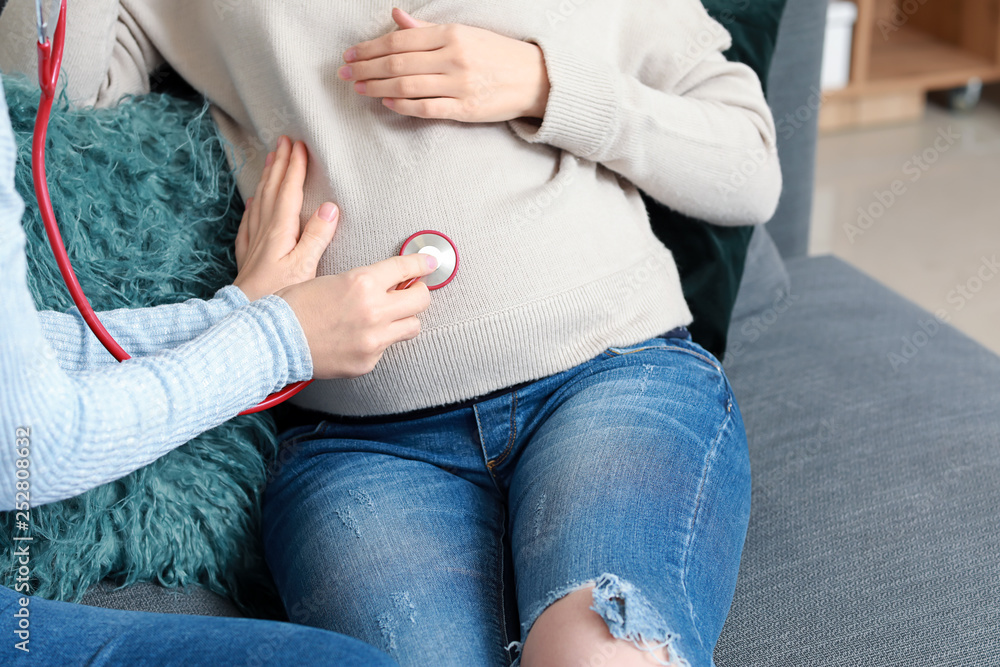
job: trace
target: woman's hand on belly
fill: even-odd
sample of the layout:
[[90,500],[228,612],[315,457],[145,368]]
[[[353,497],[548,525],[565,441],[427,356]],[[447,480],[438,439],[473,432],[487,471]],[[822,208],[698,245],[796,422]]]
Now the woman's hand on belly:
[[543,53],[537,45],[509,38],[484,29],[458,24],[438,25],[416,20],[401,10],[394,9],[392,15],[400,30],[349,48],[343,56],[347,64],[338,71],[340,78],[354,82],[355,90],[361,95],[384,98],[383,104],[401,115],[471,122],[500,122],[522,117],[543,118],[548,97],[549,83]]

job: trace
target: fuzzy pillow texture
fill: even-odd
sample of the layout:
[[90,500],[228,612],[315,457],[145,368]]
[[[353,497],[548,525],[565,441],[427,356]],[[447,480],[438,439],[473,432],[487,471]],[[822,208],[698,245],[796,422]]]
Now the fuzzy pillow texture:
[[[211,296],[236,275],[232,247],[243,207],[207,104],[159,94],[124,100],[117,108],[70,110],[63,96],[52,113],[47,151],[48,183],[61,231],[80,282],[96,310],[148,306]],[[232,599],[247,613],[266,616],[278,601],[263,558],[259,535],[260,494],[277,447],[273,419],[266,414],[240,417],[200,436],[133,474],[68,500],[31,509],[35,542],[31,562],[34,595],[77,602],[91,585],[109,576],[122,585],[151,580],[171,587],[197,583]],[[59,275],[37,209],[30,173],[31,138],[39,94],[35,81],[3,77],[19,153],[15,185],[27,205],[23,225],[27,236],[28,282],[38,309],[66,310],[73,305]],[[5,586],[14,585],[13,514],[0,512],[0,568]]]

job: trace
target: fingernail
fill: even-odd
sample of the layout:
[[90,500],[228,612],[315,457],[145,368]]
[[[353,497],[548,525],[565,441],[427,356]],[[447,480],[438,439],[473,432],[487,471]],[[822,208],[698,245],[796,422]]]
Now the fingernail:
[[319,217],[327,222],[331,222],[337,217],[337,207],[333,203],[327,202],[322,205],[319,211]]
[[342,66],[338,71],[338,75],[341,79],[346,80],[350,80],[352,77],[353,71],[350,66]]
[[357,58],[357,53],[356,48],[352,48],[348,49],[344,54],[344,60],[349,63],[354,62]]
[[383,100],[383,104],[387,107],[391,109],[393,109],[395,104],[395,100],[391,98],[386,98],[384,99]]
[[273,162],[274,158],[274,153],[272,152],[267,155],[265,162],[265,167],[266,167],[270,166]]
[[438,265],[438,261],[437,258],[431,255],[427,254],[426,257],[426,261],[428,268],[432,269],[436,269]]
[[366,91],[366,82],[357,82],[354,86],[357,93],[364,94]]

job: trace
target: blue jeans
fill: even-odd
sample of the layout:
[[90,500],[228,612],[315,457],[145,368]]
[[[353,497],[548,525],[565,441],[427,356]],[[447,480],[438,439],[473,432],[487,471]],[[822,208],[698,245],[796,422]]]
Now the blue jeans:
[[353,636],[385,650],[403,665],[507,666],[541,612],[560,597],[588,583],[594,584],[592,609],[603,617],[611,634],[645,648],[665,645],[691,667],[712,666],[712,653],[731,604],[750,510],[750,470],[744,426],[729,384],[716,358],[686,337],[661,337],[623,348],[612,348],[569,370],[449,408],[377,418],[330,417],[286,431],[264,500],[263,529],[266,556],[290,618]]
[[[31,597],[26,607],[18,601],[25,596],[0,585],[0,665],[19,664],[58,667],[78,665],[244,665],[308,665],[329,664],[344,667],[390,667],[396,664],[384,653],[355,639],[299,625],[242,618],[211,617],[112,610]],[[26,652],[16,647],[27,638]]]

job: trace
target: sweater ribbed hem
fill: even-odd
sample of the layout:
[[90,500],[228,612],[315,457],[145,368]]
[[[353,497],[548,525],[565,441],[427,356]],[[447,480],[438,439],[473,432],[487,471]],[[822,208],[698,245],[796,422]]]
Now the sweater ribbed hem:
[[535,380],[567,370],[597,356],[609,347],[632,345],[692,321],[671,253],[661,245],[630,267],[575,288],[504,311],[422,331],[415,339],[392,345],[372,372],[359,378],[317,381],[292,400],[299,407],[345,416],[364,416],[400,413],[457,402],[526,381]]

